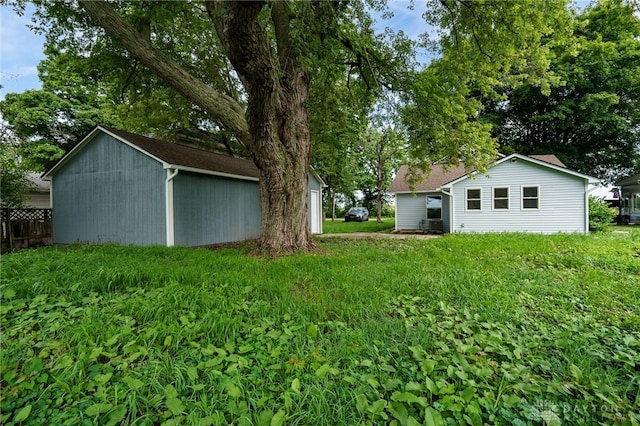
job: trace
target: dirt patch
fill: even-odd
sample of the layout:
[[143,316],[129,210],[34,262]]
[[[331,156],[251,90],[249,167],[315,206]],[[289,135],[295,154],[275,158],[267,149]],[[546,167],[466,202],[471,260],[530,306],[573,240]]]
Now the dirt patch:
[[442,234],[407,233],[374,233],[358,232],[356,233],[337,233],[316,235],[317,238],[336,238],[359,239],[365,239],[367,238],[374,239],[430,239],[442,237]]

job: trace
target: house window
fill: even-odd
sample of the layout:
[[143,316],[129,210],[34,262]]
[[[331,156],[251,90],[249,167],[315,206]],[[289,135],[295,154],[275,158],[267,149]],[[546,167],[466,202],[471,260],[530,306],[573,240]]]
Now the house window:
[[522,209],[539,209],[539,187],[535,186],[529,187],[522,187]]
[[509,187],[494,187],[493,190],[493,210],[509,210]]
[[427,219],[442,219],[442,196],[427,196]]
[[481,189],[477,188],[478,189],[466,189],[466,210],[481,210]]

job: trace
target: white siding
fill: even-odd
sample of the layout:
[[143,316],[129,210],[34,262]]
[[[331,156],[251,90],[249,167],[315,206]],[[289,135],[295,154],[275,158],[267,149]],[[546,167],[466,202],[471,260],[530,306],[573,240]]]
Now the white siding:
[[442,197],[442,212],[443,228],[444,232],[449,232],[450,214],[449,201],[449,197],[439,192],[432,193],[418,193],[414,194],[408,193],[400,193],[396,194],[396,220],[395,229],[400,230],[419,229],[419,223],[427,218],[427,209],[426,207],[427,195],[436,195]]
[[[586,183],[584,179],[523,160],[518,158],[516,162],[504,162],[488,170],[488,175],[477,175],[476,179],[469,178],[452,185],[455,202],[455,232],[530,232],[534,233],[585,232],[585,199]],[[539,209],[522,209],[522,187],[537,186],[539,190]],[[493,187],[509,187],[509,210],[493,210],[493,191]],[[478,211],[467,211],[466,207],[466,188],[482,188],[482,209]]]
[[396,230],[411,229],[419,229],[420,220],[426,219],[426,195],[422,193],[418,194],[396,194],[396,221],[395,226]]

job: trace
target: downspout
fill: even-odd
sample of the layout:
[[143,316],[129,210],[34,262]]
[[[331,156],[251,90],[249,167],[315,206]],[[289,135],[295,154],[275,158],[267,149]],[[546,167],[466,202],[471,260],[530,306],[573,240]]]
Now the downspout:
[[449,197],[450,219],[450,233],[454,233],[455,229],[455,209],[454,196],[452,192],[447,192],[445,189],[441,188],[441,192]]
[[585,192],[585,202],[584,206],[585,210],[585,224],[584,229],[585,229],[584,233],[587,234],[589,233],[589,194],[598,188],[595,184],[593,188],[589,189],[588,190],[589,182],[586,178],[585,181],[585,186],[587,189]]
[[175,245],[174,215],[173,179],[178,175],[179,170],[168,167],[167,170],[167,175],[165,183],[165,192],[166,198],[165,202],[166,214],[166,243],[167,247],[171,247]]

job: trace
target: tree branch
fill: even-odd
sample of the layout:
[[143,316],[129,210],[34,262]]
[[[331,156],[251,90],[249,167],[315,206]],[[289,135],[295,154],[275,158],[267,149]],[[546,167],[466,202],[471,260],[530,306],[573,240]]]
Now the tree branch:
[[202,81],[192,75],[164,53],[157,49],[127,22],[105,1],[78,0],[79,5],[89,13],[107,33],[122,44],[133,56],[186,98],[203,109],[213,120],[218,121],[231,130],[241,143],[248,147],[252,142],[244,112],[242,107],[236,100],[213,89]]

